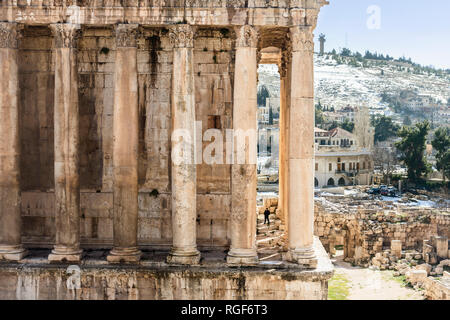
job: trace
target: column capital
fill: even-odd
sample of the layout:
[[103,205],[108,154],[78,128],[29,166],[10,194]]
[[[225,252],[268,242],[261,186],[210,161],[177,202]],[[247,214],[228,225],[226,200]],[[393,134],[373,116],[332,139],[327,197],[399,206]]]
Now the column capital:
[[22,26],[20,26],[16,23],[4,22],[0,22],[0,48],[9,48],[16,49],[18,45],[18,40],[20,36],[20,31],[22,28]]
[[55,48],[76,48],[76,42],[78,38],[80,29],[79,25],[67,23],[60,23],[58,24],[50,24],[50,28],[55,39],[54,46],[55,44]]
[[259,40],[258,31],[252,26],[248,25],[244,25],[235,28],[236,32],[236,47],[248,47],[257,48],[258,44],[258,38]]
[[170,42],[174,48],[193,48],[194,44],[194,38],[195,28],[190,25],[186,24],[179,24],[169,28],[169,36]]
[[314,36],[312,32],[312,28],[309,26],[298,26],[290,28],[290,35],[292,47],[292,52],[302,51],[307,52],[312,54],[314,50],[314,39],[313,41]]
[[116,42],[116,46],[124,48],[129,47],[137,47],[137,41],[138,29],[139,25],[137,24],[119,24],[115,26]]

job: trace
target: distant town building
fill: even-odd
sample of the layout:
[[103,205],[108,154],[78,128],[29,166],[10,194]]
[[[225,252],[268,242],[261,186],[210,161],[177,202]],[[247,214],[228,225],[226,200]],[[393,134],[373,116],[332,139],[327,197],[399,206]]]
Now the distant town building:
[[368,185],[373,183],[373,159],[374,137],[374,129],[370,125],[370,119],[369,110],[366,108],[356,109],[356,113],[353,109],[355,124],[355,133],[349,132],[341,128],[336,128],[329,131],[315,128],[315,187],[358,185]]

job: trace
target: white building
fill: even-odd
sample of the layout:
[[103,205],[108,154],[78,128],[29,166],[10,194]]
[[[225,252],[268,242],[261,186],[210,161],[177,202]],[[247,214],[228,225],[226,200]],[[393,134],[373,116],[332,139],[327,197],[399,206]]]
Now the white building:
[[354,185],[368,185],[373,183],[373,161],[374,129],[370,126],[369,113],[367,109],[361,109],[355,115],[355,134],[349,132],[341,128],[338,128],[328,131],[317,128],[315,130],[315,186],[318,187]]

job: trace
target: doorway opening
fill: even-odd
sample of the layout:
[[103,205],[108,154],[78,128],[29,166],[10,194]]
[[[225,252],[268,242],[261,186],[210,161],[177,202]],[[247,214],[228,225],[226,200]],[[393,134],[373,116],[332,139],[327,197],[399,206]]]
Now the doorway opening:
[[265,198],[277,198],[279,189],[279,146],[280,128],[279,124],[280,116],[280,76],[277,64],[260,64],[258,70],[257,118],[258,124],[258,131],[257,135],[258,139],[258,153],[257,172],[258,176],[257,191],[259,205],[263,205],[260,201]]

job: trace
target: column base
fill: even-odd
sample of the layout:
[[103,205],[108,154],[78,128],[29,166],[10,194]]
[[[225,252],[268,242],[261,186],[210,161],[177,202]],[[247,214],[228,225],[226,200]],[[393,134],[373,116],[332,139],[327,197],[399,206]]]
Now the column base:
[[311,248],[301,248],[291,249],[287,252],[284,255],[284,260],[296,263],[299,265],[308,269],[313,269],[317,268],[318,259],[317,258],[314,250],[313,247],[309,247]]
[[55,246],[51,253],[48,257],[49,262],[64,262],[77,263],[81,261],[82,255],[82,250],[77,248],[70,248],[62,246]]
[[107,261],[111,263],[138,263],[141,259],[142,254],[140,250],[136,247],[131,247],[133,248],[114,248],[107,257]]
[[227,264],[231,266],[253,266],[258,265],[259,261],[257,253],[255,249],[232,249],[228,252],[227,259]]
[[12,246],[7,245],[3,246],[0,246],[0,260],[17,261],[19,261],[23,259],[28,253],[21,245],[17,246]]
[[192,249],[188,250],[184,249],[172,249],[172,250],[168,255],[166,260],[168,264],[179,265],[198,265],[200,262],[201,256],[200,252],[196,249]]

